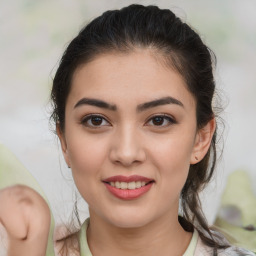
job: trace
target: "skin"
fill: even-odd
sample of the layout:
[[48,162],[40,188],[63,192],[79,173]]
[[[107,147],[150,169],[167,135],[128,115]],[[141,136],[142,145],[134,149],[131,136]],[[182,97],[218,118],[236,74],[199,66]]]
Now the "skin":
[[[185,232],[178,222],[178,204],[180,192],[186,180],[190,164],[194,164],[204,157],[209,147],[215,127],[215,119],[211,120],[204,128],[197,130],[195,113],[196,103],[193,97],[188,90],[181,76],[173,70],[161,64],[161,60],[146,50],[140,50],[126,55],[114,54],[99,56],[93,61],[77,69],[73,78],[72,87],[66,106],[66,115],[65,132],[61,131],[57,125],[57,130],[66,162],[72,169],[74,179],[78,189],[88,204],[91,220],[87,233],[89,246],[94,256],[103,255],[169,255],[171,250],[172,255],[182,255],[190,242],[192,234]],[[16,255],[25,256],[45,255],[50,223],[50,214],[48,206],[42,197],[29,187],[18,185],[0,190],[0,226],[5,229],[8,240],[8,256]],[[142,196],[133,200],[122,200],[115,197],[107,190],[102,180],[111,176],[120,174],[127,176],[135,174],[153,179],[154,183],[150,190]],[[148,109],[141,112],[136,112],[137,105],[166,96],[170,96],[180,101],[183,105],[167,104]],[[84,96],[103,100],[117,106],[117,111],[106,110],[95,106],[82,105],[73,108]],[[89,114],[96,114],[105,117],[96,123],[97,128],[93,128],[91,122],[85,122],[84,117]],[[160,123],[152,116],[164,114],[172,118],[172,122],[160,118]]]
[[[194,164],[201,160],[208,151],[215,127],[215,119],[211,120],[204,128],[198,130],[196,123],[196,103],[193,95],[189,92],[183,79],[176,71],[162,63],[150,50],[138,49],[128,54],[111,53],[98,56],[90,62],[78,68],[73,77],[71,90],[67,100],[65,112],[65,131],[61,131],[57,125],[57,131],[67,165],[71,167],[75,183],[81,195],[89,205],[90,223],[87,233],[89,246],[93,255],[169,255],[171,250],[173,255],[183,255],[193,235],[183,230],[178,221],[179,196],[188,174],[190,164]],[[139,175],[147,177],[155,181],[150,190],[141,197],[131,200],[123,200],[115,197],[107,190],[102,180],[115,175]],[[175,104],[167,104],[147,109],[141,112],[135,111],[138,105],[167,96],[171,96],[181,102],[183,106]],[[74,107],[84,97],[102,100],[117,107],[115,111],[84,104]],[[97,122],[85,119],[90,113],[101,117]],[[164,114],[172,118],[173,122],[160,118],[160,124],[153,116],[161,116]]]
[[19,255],[22,256],[45,256],[50,226],[50,211],[46,202],[36,191],[26,186],[20,185],[17,185],[0,190],[0,227],[4,228],[5,234],[8,238],[8,245],[7,256],[13,256]]

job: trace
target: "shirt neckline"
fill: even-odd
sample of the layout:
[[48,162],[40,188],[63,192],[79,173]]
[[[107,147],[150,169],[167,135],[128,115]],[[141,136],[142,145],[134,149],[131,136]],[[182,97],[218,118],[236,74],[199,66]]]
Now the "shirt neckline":
[[[87,218],[82,225],[82,226],[79,233],[79,240],[80,252],[80,256],[92,256],[92,254],[89,248],[87,241],[87,236],[86,232],[89,224],[90,218]],[[193,256],[195,251],[198,239],[198,233],[196,229],[195,228],[190,242],[183,256]]]

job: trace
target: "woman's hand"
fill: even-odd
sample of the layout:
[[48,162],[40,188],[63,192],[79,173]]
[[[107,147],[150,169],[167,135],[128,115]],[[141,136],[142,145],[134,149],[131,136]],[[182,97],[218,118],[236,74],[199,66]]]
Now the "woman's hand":
[[49,207],[43,198],[34,190],[24,185],[17,185],[0,190],[0,221],[7,233],[8,237],[8,256],[45,256],[51,219]]

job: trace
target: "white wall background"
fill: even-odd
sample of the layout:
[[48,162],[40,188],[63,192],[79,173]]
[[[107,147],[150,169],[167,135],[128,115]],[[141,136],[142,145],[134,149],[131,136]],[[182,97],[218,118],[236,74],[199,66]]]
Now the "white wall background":
[[[225,93],[224,104],[228,103],[224,115],[226,126],[224,135],[225,147],[223,159],[218,166],[215,180],[204,193],[203,204],[208,220],[212,222],[217,211],[220,198],[228,174],[239,168],[247,170],[251,177],[256,195],[256,99],[256,0],[250,0],[193,0],[124,1],[116,0],[103,0],[99,1],[83,0],[41,0],[37,1],[29,0],[9,0],[0,2],[0,141],[10,148],[39,182],[45,191],[51,203],[57,222],[61,219],[65,221],[70,214],[73,203],[74,186],[70,172],[64,163],[56,138],[49,129],[48,120],[48,102],[52,79],[59,59],[68,42],[73,38],[86,22],[108,9],[118,8],[132,3],[155,4],[165,8],[170,8],[194,27],[201,34],[208,45],[215,51],[218,61],[216,77],[219,88]],[[82,207],[86,210],[82,214],[87,215],[86,207]]]

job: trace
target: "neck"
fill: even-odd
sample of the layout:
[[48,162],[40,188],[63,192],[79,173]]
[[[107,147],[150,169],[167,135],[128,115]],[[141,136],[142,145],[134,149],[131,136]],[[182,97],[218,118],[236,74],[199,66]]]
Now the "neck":
[[95,214],[91,213],[90,223],[87,232],[88,243],[91,251],[94,256],[109,255],[113,256],[118,255],[126,256],[131,255],[145,256],[158,255],[170,255],[170,251],[174,255],[183,255],[190,242],[192,234],[185,231],[180,225],[178,221],[178,215],[174,216],[164,216],[142,227],[134,228],[123,228],[117,227],[106,221],[100,218]]

